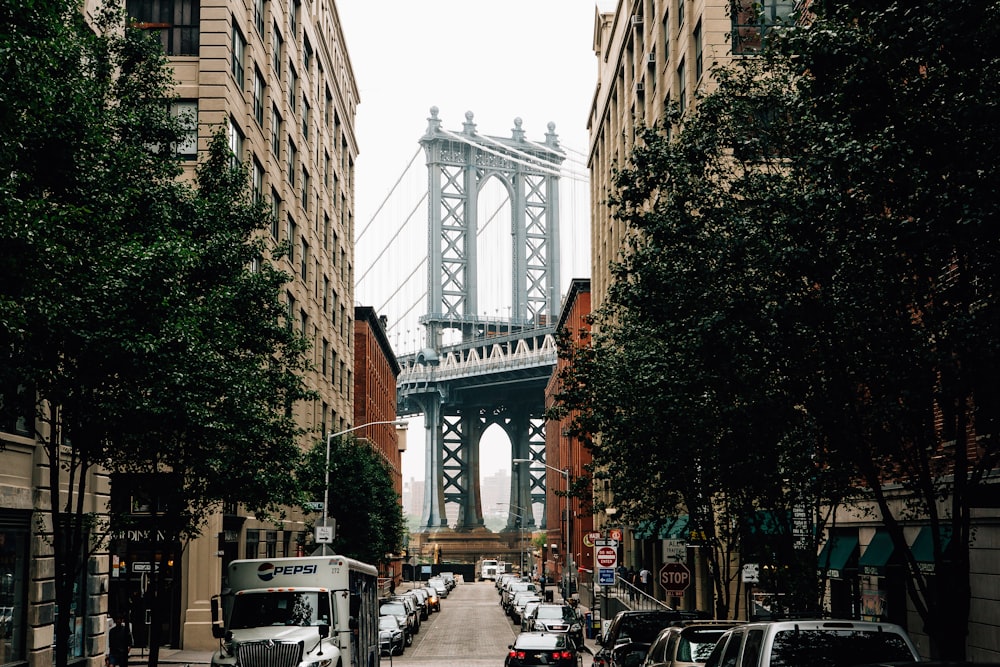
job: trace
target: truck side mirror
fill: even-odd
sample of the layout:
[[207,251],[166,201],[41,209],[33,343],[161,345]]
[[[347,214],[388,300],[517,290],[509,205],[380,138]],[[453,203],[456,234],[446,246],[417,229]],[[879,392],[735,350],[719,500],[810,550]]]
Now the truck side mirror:
[[212,634],[215,639],[223,639],[225,636],[225,628],[221,616],[220,611],[219,596],[211,596],[210,602],[211,604],[211,612],[212,622],[211,626],[212,630]]
[[329,624],[322,623],[317,626],[318,628],[319,638],[324,639],[330,636],[330,628]]

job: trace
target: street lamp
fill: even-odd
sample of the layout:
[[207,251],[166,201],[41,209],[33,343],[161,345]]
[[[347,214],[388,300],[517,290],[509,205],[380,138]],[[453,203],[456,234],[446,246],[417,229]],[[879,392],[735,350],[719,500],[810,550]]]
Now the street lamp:
[[529,508],[524,508],[518,505],[510,503],[501,502],[496,504],[499,506],[503,505],[520,510],[523,514],[513,513],[508,510],[508,514],[517,517],[519,552],[519,561],[520,573],[524,575],[527,558],[525,554],[524,535],[525,525],[527,518],[523,512],[529,511]]
[[[396,420],[386,420],[369,422],[340,431],[328,434],[326,440],[326,463],[324,471],[325,482],[324,487],[324,496],[322,518],[322,526],[327,526],[329,496],[329,476],[330,454],[332,439],[370,426],[390,424],[396,426],[408,426],[408,421],[398,419]],[[324,542],[323,548],[325,556],[326,545]]]
[[568,468],[564,470],[540,461],[533,461],[530,459],[520,458],[516,458],[511,461],[516,464],[525,463],[539,463],[546,468],[557,472],[563,476],[565,484],[565,535],[564,533],[565,545],[563,559],[563,594],[565,600],[569,593],[570,572],[569,574],[570,546],[570,503],[569,499],[570,485],[570,472]]

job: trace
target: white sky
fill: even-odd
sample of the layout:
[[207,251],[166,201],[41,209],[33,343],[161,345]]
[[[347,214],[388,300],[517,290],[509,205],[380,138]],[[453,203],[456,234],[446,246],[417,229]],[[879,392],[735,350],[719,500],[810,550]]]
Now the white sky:
[[[360,153],[356,167],[356,218],[359,231],[371,220],[418,147],[432,106],[437,106],[444,129],[460,132],[466,111],[473,111],[479,134],[508,137],[516,117],[521,117],[528,141],[543,141],[550,120],[571,158],[583,162],[587,147],[587,119],[596,84],[598,61],[592,50],[596,0],[336,0],[361,99],[356,120]],[[589,276],[589,216],[581,210],[578,223],[569,229],[563,212],[562,290],[565,294],[570,278]],[[424,432],[422,420],[412,421],[407,438],[409,446],[403,458],[403,479],[424,479]],[[481,451],[481,474],[510,468],[510,449],[505,437],[487,433]],[[425,169],[422,155],[414,164]],[[599,0],[606,10],[610,0]],[[573,170],[585,172],[582,164]]]

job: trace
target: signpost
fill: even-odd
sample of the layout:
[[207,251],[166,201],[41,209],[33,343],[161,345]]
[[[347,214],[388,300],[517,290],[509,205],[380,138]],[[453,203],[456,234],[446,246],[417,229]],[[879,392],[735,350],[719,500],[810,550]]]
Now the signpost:
[[665,590],[666,595],[676,597],[682,597],[690,584],[690,572],[684,563],[666,563],[661,568],[659,574],[659,580],[661,585]]
[[613,586],[615,583],[615,569],[612,567],[598,567],[598,584],[602,586]]
[[598,566],[604,568],[614,568],[617,563],[617,549],[610,546],[600,546],[595,548],[595,560]]

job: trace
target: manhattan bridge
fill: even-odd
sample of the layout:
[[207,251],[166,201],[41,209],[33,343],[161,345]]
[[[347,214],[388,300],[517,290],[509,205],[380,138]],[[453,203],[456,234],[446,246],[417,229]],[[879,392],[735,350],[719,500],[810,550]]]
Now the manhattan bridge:
[[[470,110],[460,129],[448,130],[435,106],[410,161],[370,220],[360,220],[356,240],[357,302],[369,305],[386,318],[386,331],[402,368],[396,384],[399,417],[423,416],[425,441],[424,488],[418,533],[464,533],[485,530],[479,464],[486,430],[497,426],[510,442],[510,459],[531,459],[529,465],[512,465],[507,530],[545,528],[545,444],[544,391],[557,362],[555,331],[561,305],[562,283],[573,277],[589,277],[589,188],[583,154],[560,144],[554,123],[548,123],[540,137],[532,140],[518,117],[506,136],[480,134]],[[568,267],[561,266],[563,255],[572,259]]]

